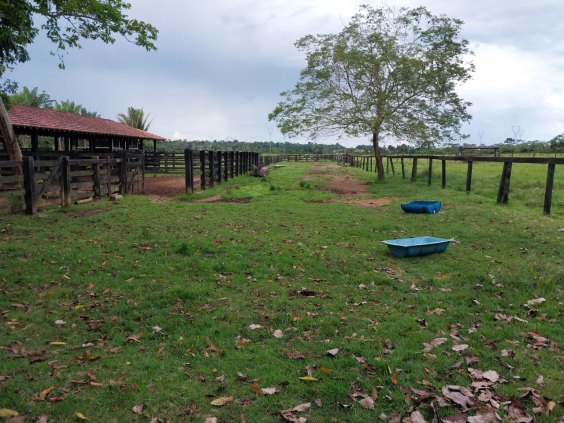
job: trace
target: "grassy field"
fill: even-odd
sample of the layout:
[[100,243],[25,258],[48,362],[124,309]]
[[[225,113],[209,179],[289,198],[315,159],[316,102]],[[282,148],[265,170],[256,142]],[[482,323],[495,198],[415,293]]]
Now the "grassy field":
[[[377,185],[372,174],[351,168],[327,169],[324,164],[292,164],[272,171],[266,179],[240,177],[195,197],[225,193],[224,197],[250,202],[193,203],[189,195],[168,203],[153,203],[145,196],[127,196],[119,203],[100,201],[90,205],[48,210],[35,217],[3,216],[0,233],[0,416],[18,413],[33,423],[41,415],[55,422],[129,422],[188,421],[263,422],[284,421],[281,411],[304,405],[284,414],[287,421],[334,422],[397,421],[398,416],[430,420],[463,412],[468,416],[486,415],[497,404],[499,417],[508,420],[529,415],[539,421],[556,421],[563,414],[564,376],[562,316],[564,269],[564,175],[557,165],[552,216],[542,215],[542,197],[546,168],[514,165],[509,205],[495,205],[500,165],[475,163],[473,190],[468,196],[464,191],[465,166],[449,164],[448,190],[440,190],[440,172],[427,188],[423,162],[417,184],[397,176]],[[322,201],[336,196],[320,187],[336,172],[367,180],[372,197],[389,197],[391,204],[377,209]],[[456,239],[444,254],[406,259],[393,258],[379,240],[427,235]],[[437,215],[402,214],[398,203],[415,199],[443,200],[443,210]]]

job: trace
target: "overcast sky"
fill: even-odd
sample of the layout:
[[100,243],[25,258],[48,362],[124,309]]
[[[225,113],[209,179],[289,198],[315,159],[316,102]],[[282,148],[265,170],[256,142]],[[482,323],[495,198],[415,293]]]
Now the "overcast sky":
[[[460,88],[461,97],[473,103],[470,112],[473,116],[471,124],[465,127],[471,142],[491,144],[513,136],[520,128],[523,139],[547,140],[564,131],[564,0],[389,0],[385,3],[366,0],[210,0],[206,1],[184,0],[133,0],[130,15],[149,22],[159,29],[158,52],[149,52],[121,40],[112,46],[98,42],[85,42],[82,50],[70,50],[65,56],[66,71],[57,69],[58,59],[49,54],[54,48],[41,36],[30,49],[31,61],[17,66],[8,77],[25,86],[44,90],[57,100],[71,99],[111,120],[131,106],[144,108],[153,119],[150,131],[171,139],[238,139],[242,141],[267,140],[279,141],[283,138],[267,116],[280,99],[279,93],[293,87],[305,62],[293,45],[295,40],[306,34],[338,32],[362,4],[398,6],[425,6],[436,14],[443,14],[464,20],[463,36],[471,42],[476,70],[473,79]],[[338,142],[350,146],[357,145],[360,141],[343,138]],[[336,139],[318,139],[318,142],[331,142]]]

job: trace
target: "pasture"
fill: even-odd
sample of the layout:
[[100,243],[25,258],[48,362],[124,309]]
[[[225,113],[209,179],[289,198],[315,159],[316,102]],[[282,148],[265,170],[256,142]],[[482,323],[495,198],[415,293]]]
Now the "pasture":
[[[31,421],[47,415],[50,421],[137,422],[183,421],[254,422],[291,421],[356,422],[431,419],[458,415],[458,422],[470,416],[510,419],[533,417],[538,421],[556,421],[563,413],[564,377],[562,317],[564,266],[564,171],[557,165],[551,216],[542,215],[546,166],[514,165],[508,205],[495,205],[501,165],[476,162],[471,194],[465,192],[465,165],[448,163],[447,189],[440,190],[440,172],[428,187],[423,165],[416,183],[390,176],[384,184],[375,183],[375,174],[327,163],[285,163],[263,179],[242,176],[195,195],[182,195],[170,202],[154,202],[149,196],[129,195],[116,204],[103,200],[88,205],[49,209],[34,216],[2,216],[0,238],[2,292],[0,298],[0,409],[16,412]],[[380,240],[425,235],[456,239],[444,254],[405,259],[393,258]],[[444,209],[437,215],[402,214],[398,204],[416,199],[442,200]],[[366,193],[338,195],[325,187],[335,178],[366,181]],[[218,202],[195,202],[216,195]],[[367,207],[353,203],[362,199]]]

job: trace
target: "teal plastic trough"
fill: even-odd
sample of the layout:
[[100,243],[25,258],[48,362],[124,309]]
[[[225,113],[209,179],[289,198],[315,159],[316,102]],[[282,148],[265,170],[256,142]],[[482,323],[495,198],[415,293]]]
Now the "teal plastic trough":
[[407,213],[424,213],[433,214],[438,213],[441,209],[441,205],[442,205],[440,201],[413,201],[408,203],[404,203],[400,205],[403,211]]
[[447,239],[425,236],[427,237],[419,237],[399,239],[381,241],[387,245],[392,255],[399,258],[408,257],[423,256],[431,254],[444,252],[447,248],[449,244],[453,239]]

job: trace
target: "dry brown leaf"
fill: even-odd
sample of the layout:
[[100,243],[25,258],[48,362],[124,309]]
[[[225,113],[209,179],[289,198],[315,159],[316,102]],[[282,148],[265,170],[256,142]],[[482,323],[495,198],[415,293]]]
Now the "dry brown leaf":
[[222,406],[234,400],[234,397],[232,396],[223,396],[225,397],[220,397],[210,402],[211,405],[218,406]]
[[452,348],[452,350],[456,352],[460,352],[465,350],[469,348],[469,345],[465,344],[457,344],[459,345],[454,345]]
[[482,373],[482,377],[492,382],[496,382],[498,381],[500,377],[498,373],[495,371],[491,370]]
[[411,414],[410,418],[411,416],[412,423],[427,423],[426,419],[424,417],[420,411],[415,411]]
[[323,408],[323,402],[320,398],[316,398],[314,401],[314,402],[317,406],[321,408],[322,406]]
[[366,358],[362,356],[355,356],[353,353],[353,356],[358,363],[362,363],[361,364],[366,362]]
[[48,415],[44,414],[39,416],[38,416],[35,422],[36,423],[48,423]]
[[144,407],[144,403],[140,403],[135,405],[134,405],[131,410],[134,414],[138,415],[142,415],[142,414]]
[[394,385],[397,385],[398,381],[398,377],[397,372],[396,372],[391,375],[391,380]]
[[544,377],[541,375],[537,377],[536,383],[539,385],[544,385]]
[[334,357],[339,353],[340,349],[338,348],[333,348],[335,349],[331,349],[327,351],[326,351],[329,356]]
[[432,349],[445,343],[449,341],[448,340],[447,338],[435,338],[429,343],[424,343],[424,351],[427,352],[431,351]]
[[374,401],[371,397],[365,397],[359,401],[359,405],[364,408],[367,409],[374,409],[375,406]]
[[[444,396],[462,407],[464,411],[476,404],[475,400],[469,397],[473,394],[467,392],[463,393],[460,391],[468,391],[458,386],[446,386],[442,388],[442,393]],[[468,396],[465,394],[469,394]]]
[[41,401],[45,401],[46,398],[49,393],[56,388],[55,386],[51,386],[41,391],[39,395],[39,400]]
[[496,410],[488,407],[484,410],[479,411],[478,413],[473,416],[468,416],[468,423],[496,423],[500,422],[500,419],[496,412]]
[[305,403],[297,406],[291,409],[284,410],[280,411],[280,415],[287,421],[291,423],[306,423],[307,419],[299,416],[299,412],[300,413],[307,411],[311,408],[311,403]]
[[262,394],[267,395],[273,395],[279,391],[277,387],[271,387],[267,388],[262,388],[261,390]]
[[250,324],[248,327],[249,330],[254,330],[261,329],[263,326],[259,324]]
[[125,339],[129,342],[141,342],[138,340],[142,337],[143,333],[138,333],[140,334],[135,334],[131,335]]
[[79,412],[75,412],[75,415],[78,419],[83,420],[91,420],[83,414],[84,413]]
[[455,414],[444,418],[441,420],[445,423],[465,423],[467,422],[467,418],[466,414],[462,413],[457,413]]
[[278,339],[284,338],[283,337],[283,332],[279,329],[278,329],[273,332],[273,336]]
[[217,418],[215,417],[208,417],[206,418],[204,423],[217,423]]
[[285,355],[289,358],[294,359],[305,359],[305,356],[300,352],[296,350],[294,350],[289,352]]
[[545,298],[541,298],[543,297],[539,298],[538,298],[527,301],[525,305],[524,303],[524,306],[528,306],[529,307],[534,305],[538,305],[543,303],[546,301]]

